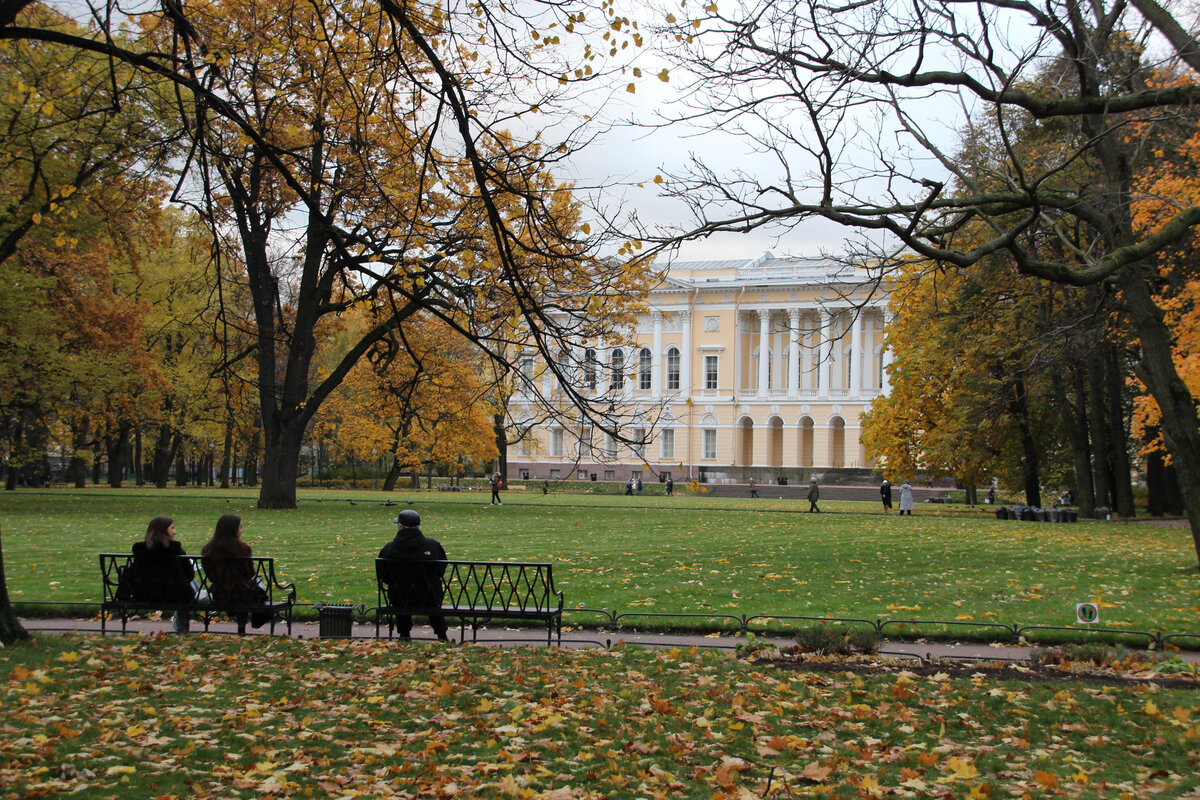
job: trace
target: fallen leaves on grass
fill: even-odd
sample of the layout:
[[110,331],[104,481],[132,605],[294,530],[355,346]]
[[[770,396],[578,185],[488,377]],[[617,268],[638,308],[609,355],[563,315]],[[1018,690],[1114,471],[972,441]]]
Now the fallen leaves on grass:
[[1123,687],[1034,682],[978,672],[860,674],[845,670],[817,673],[744,662],[710,651],[629,649],[578,651],[403,645],[380,641],[302,641],[192,636],[124,639],[40,638],[31,646],[0,651],[0,796],[250,797],[507,798],[554,800],[569,798],[744,798],[816,796],[837,798],[1162,797],[1196,791],[1200,738],[1198,694],[1139,683]]

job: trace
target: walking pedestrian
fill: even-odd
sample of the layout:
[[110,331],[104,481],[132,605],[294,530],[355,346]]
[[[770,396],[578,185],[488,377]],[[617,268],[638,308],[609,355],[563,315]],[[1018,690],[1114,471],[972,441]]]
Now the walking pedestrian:
[[815,479],[811,479],[810,485],[807,498],[810,503],[810,507],[807,513],[820,512],[818,502],[820,493],[819,488]]

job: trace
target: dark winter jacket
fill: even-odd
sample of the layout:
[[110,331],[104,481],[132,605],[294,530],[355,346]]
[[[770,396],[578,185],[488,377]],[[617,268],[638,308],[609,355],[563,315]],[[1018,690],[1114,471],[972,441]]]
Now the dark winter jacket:
[[438,541],[424,536],[419,528],[401,527],[393,539],[382,548],[378,557],[391,563],[377,564],[377,577],[388,586],[390,605],[413,607],[441,605],[443,596],[442,579],[446,569],[446,564],[423,564],[423,562],[447,560],[446,551]]
[[132,548],[133,557],[130,570],[133,599],[142,602],[188,603],[194,599],[195,593],[191,582],[194,576],[194,567],[191,559],[187,558],[181,545],[176,541],[170,541],[168,548],[148,548],[144,542],[136,542]]
[[231,550],[218,549],[211,541],[202,548],[202,562],[214,600],[220,603],[244,603],[253,604],[266,602],[267,592],[255,579],[254,563],[250,559],[252,552],[250,546],[239,540]]

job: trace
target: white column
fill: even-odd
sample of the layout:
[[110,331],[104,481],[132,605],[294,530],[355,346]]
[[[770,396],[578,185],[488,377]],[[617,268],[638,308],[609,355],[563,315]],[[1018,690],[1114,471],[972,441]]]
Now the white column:
[[758,371],[758,388],[757,393],[759,398],[767,398],[769,389],[768,385],[769,375],[769,345],[770,311],[761,308],[758,312],[760,325]]
[[851,348],[850,379],[849,392],[851,396],[861,396],[862,383],[863,361],[862,330],[862,319],[863,313],[861,309],[855,312],[852,325]]
[[663,361],[662,357],[663,335],[663,313],[656,309],[651,311],[651,317],[653,325],[653,338],[651,368],[651,374],[652,380],[651,384],[652,396],[657,399],[662,397],[662,369]]
[[801,360],[799,356],[799,336],[800,314],[799,309],[793,308],[788,311],[789,327],[789,342],[788,353],[785,360],[788,379],[787,393],[790,398],[795,398],[799,396]]
[[681,395],[685,398],[690,397],[692,392],[691,375],[691,366],[693,357],[692,346],[691,310],[680,312],[682,328],[682,343],[680,385]]
[[833,331],[833,316],[827,311],[823,309],[820,313],[822,342],[821,347],[820,377],[821,391],[826,396],[830,396],[832,391]]

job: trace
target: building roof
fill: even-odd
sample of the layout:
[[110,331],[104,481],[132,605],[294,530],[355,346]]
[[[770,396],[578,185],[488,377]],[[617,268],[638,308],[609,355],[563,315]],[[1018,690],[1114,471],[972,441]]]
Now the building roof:
[[684,289],[805,284],[809,285],[856,284],[870,281],[871,277],[867,269],[829,258],[811,257],[778,258],[768,251],[753,259],[673,262],[658,265],[663,272],[663,283],[661,289]]

